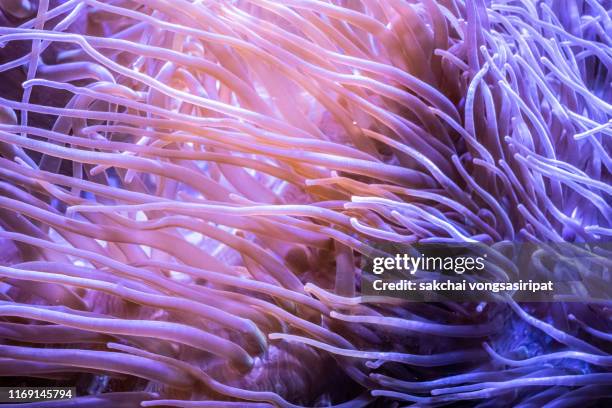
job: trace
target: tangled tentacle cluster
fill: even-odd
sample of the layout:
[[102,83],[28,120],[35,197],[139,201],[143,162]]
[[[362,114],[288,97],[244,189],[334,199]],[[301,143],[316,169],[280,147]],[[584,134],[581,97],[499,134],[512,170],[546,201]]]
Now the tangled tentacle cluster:
[[610,137],[612,133],[612,24],[609,0],[541,1],[265,0],[7,0],[0,2],[0,278],[0,374],[5,384],[73,384],[78,380],[77,406],[116,407],[151,406],[364,406],[371,403],[440,406],[470,399],[484,407],[508,402],[516,406],[573,406],[611,398],[611,311],[609,303],[480,304],[458,303],[408,303],[394,298],[359,298],[360,259],[386,243],[542,241],[599,242],[612,237]]

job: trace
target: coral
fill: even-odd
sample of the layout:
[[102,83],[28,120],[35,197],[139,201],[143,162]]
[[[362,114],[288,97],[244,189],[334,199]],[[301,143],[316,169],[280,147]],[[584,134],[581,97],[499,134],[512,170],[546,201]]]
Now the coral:
[[[391,244],[540,242],[607,243],[612,235],[610,136],[612,132],[612,24],[609,0],[538,1],[370,0],[5,0],[0,3],[0,378],[2,385],[77,385],[76,407],[446,406],[461,403],[478,406],[589,406],[612,398],[610,302],[479,303],[463,302],[417,303],[389,297],[360,297],[361,261]],[[30,405],[60,408],[62,401]]]

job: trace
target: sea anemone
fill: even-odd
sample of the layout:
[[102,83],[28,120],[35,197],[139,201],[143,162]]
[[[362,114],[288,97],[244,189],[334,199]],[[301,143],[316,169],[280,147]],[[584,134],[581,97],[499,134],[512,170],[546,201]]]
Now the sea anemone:
[[[362,260],[392,245],[453,242],[488,245],[519,242],[607,243],[612,235],[610,136],[612,132],[612,3],[607,0],[458,0],[2,0],[0,6],[0,383],[4,386],[76,386],[73,407],[148,407],[445,406],[460,402],[476,406],[589,406],[612,398],[612,314],[609,302],[412,302],[388,296],[361,297]],[[32,403],[37,407],[65,407],[66,401]],[[596,277],[600,285],[609,285],[609,274]]]

